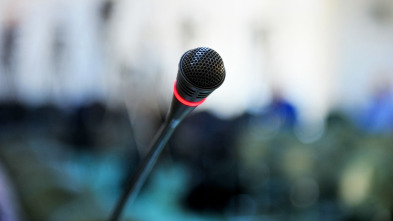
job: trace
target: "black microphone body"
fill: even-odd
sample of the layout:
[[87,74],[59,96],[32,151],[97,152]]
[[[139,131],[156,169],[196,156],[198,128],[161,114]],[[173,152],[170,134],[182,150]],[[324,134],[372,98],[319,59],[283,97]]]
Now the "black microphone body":
[[131,204],[135,199],[161,153],[174,131],[181,121],[199,105],[204,102],[207,96],[221,85],[225,78],[225,69],[221,58],[218,53],[211,49],[202,47],[187,51],[182,57],[179,64],[179,70],[174,87],[174,93],[171,105],[165,121],[153,141],[148,153],[138,167],[136,172],[130,181],[123,194],[117,204],[109,221],[117,221],[119,218],[124,207],[128,200]]

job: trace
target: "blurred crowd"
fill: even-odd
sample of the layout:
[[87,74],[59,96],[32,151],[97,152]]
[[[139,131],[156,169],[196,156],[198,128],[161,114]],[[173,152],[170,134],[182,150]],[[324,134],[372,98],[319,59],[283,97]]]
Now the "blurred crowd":
[[[196,112],[184,121],[176,131],[135,204],[127,207],[125,214],[128,220],[371,220],[391,220],[393,200],[391,181],[393,177],[392,162],[393,125],[378,127],[379,114],[373,114],[377,119],[371,120],[370,112],[387,112],[378,97],[370,103],[370,108],[364,110],[364,117],[355,120],[343,113],[333,112],[327,116],[323,133],[318,139],[312,142],[305,142],[299,139],[299,125],[295,106],[278,95],[272,98],[271,104],[257,112],[248,113],[229,119],[222,119],[208,112]],[[0,147],[1,176],[0,195],[1,220],[105,220],[109,215],[126,182],[145,153],[147,146],[138,145],[135,130],[144,130],[131,123],[126,109],[111,109],[97,102],[67,110],[49,104],[34,108],[14,102],[7,102],[0,105]],[[159,115],[151,114],[151,130],[156,130],[160,125],[167,111],[161,110]],[[393,115],[391,110],[384,120],[384,126]],[[152,137],[146,136],[147,144]]]

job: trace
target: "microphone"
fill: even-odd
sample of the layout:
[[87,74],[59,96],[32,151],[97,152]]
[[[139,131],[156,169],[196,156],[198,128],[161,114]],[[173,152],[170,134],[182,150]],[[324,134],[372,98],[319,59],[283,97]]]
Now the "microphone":
[[211,49],[204,47],[197,48],[187,51],[181,58],[179,64],[179,68],[174,88],[174,93],[170,109],[168,114],[167,121],[177,120],[179,122],[194,109],[205,101],[208,95],[209,95],[223,83],[225,78],[225,69],[223,61],[218,53]]
[[178,73],[174,85],[172,102],[165,121],[154,139],[149,151],[146,156],[138,167],[136,172],[127,186],[123,194],[119,200],[111,216],[110,221],[117,221],[119,218],[124,207],[128,199],[131,203],[134,201],[163,149],[176,128],[182,120],[198,106],[203,103],[212,92],[222,85],[224,81],[226,73],[223,61],[219,54],[212,49],[205,47],[200,47],[188,51],[184,53],[180,60]]

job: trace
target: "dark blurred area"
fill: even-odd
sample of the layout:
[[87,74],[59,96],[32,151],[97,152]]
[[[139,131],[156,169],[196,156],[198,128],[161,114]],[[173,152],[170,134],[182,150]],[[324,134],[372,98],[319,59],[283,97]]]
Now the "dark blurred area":
[[393,15],[393,4],[386,0],[345,1],[305,0],[300,4],[286,1],[231,1],[223,6],[222,1],[180,2],[164,3],[158,0],[136,1],[109,0],[89,1],[44,1],[0,0],[0,221],[98,221],[107,220],[124,188],[148,150],[150,142],[165,119],[178,60],[186,50],[208,44],[222,52],[227,72],[226,82],[202,105],[181,123],[172,137],[134,204],[126,206],[123,220],[134,221],[316,221],[393,221]]
[[[259,114],[246,114],[230,119],[221,119],[208,112],[194,113],[179,127],[134,206],[130,206],[126,213],[129,220],[194,220],[194,216],[204,220],[390,220],[392,212],[393,189],[391,183],[393,179],[392,162],[392,127],[382,133],[371,133],[358,126],[346,116],[337,112],[329,114],[326,120],[326,128],[322,137],[313,143],[301,143],[293,132],[296,125],[296,116],[291,108],[274,99],[271,105]],[[139,157],[132,128],[125,109],[112,110],[97,102],[67,110],[49,104],[34,108],[14,102],[7,102],[0,105],[1,181],[1,220],[105,220],[126,181],[139,162]],[[159,119],[153,127],[158,127],[161,123]],[[151,118],[160,119],[159,115]]]

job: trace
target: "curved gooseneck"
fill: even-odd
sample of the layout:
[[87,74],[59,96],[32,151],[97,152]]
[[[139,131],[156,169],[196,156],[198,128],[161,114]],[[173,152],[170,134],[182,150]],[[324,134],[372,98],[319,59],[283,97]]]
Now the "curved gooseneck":
[[139,192],[165,146],[176,128],[183,119],[205,100],[207,96],[220,86],[223,82],[225,78],[225,70],[223,62],[218,53],[208,48],[202,47],[187,51],[182,57],[179,64],[179,70],[174,87],[174,93],[169,111],[165,122],[161,127],[153,141],[150,147],[148,154],[145,156],[117,204],[109,221],[115,221],[119,220],[122,211],[127,202],[133,202],[136,198]]

